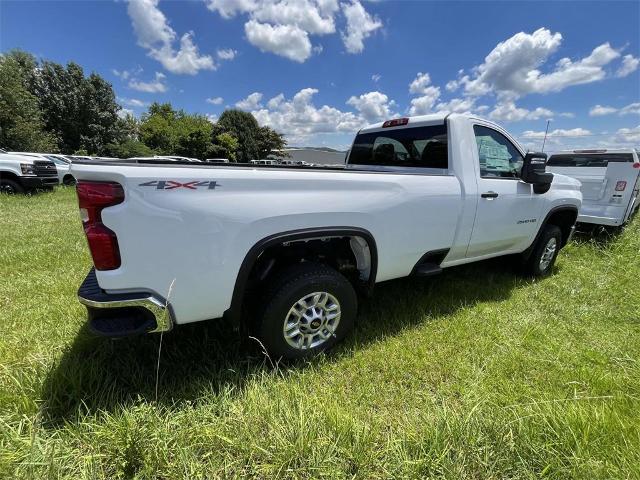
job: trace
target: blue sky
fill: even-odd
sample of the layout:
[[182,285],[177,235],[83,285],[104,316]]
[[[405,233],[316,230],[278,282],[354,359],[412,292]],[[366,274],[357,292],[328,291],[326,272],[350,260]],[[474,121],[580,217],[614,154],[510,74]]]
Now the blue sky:
[[209,115],[213,119],[227,107],[237,107],[252,111],[259,121],[285,133],[291,144],[346,147],[359,126],[397,116],[443,111],[474,112],[503,124],[532,149],[539,144],[547,119],[551,118],[552,148],[623,145],[640,146],[640,1],[467,2],[322,0],[246,0],[14,1],[0,0],[0,52],[20,47],[42,58],[64,63],[73,60],[89,71],[96,71],[112,82],[122,107],[138,116],[151,101],[168,101],[178,108]]

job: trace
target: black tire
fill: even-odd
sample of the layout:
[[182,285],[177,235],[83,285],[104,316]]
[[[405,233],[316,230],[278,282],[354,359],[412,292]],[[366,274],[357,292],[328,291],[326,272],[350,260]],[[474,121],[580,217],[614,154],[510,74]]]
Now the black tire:
[[[256,322],[252,330],[261,342],[273,361],[281,359],[297,359],[311,357],[332,347],[339,342],[352,330],[357,312],[357,295],[351,283],[341,274],[328,266],[305,262],[285,270],[275,278],[263,296],[263,309],[257,313]],[[311,305],[316,298],[318,305],[306,310],[307,317],[300,316],[297,320],[295,314],[290,314],[290,310],[306,297],[311,298]],[[289,331],[300,331],[299,335],[291,338],[289,342],[285,336],[285,320],[289,325],[296,324]],[[340,313],[339,319],[333,327],[329,318],[334,315],[336,302]],[[301,342],[300,337],[304,338],[302,348],[292,346],[290,342]],[[324,292],[327,296],[310,295],[317,292]]]
[[[554,225],[547,225],[536,243],[531,254],[524,264],[524,272],[528,275],[535,277],[544,277],[551,273],[562,244],[562,232],[560,228]],[[553,251],[550,258],[549,257],[552,247]]]
[[12,180],[8,179],[0,179],[0,192],[8,194],[17,194],[24,193],[24,188],[18,183]]
[[71,175],[65,175],[63,179],[63,185],[68,186],[73,186],[77,183],[76,182],[75,178]]

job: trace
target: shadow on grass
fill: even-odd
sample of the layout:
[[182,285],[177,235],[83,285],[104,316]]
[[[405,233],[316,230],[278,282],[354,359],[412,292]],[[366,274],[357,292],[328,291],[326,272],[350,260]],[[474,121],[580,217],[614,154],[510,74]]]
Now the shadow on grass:
[[[54,427],[83,413],[94,413],[100,410],[110,411],[128,404],[155,400],[156,366],[160,336],[152,335],[113,340],[93,336],[85,326],[49,373],[42,387],[44,418],[47,424]],[[510,259],[502,258],[446,270],[441,276],[424,279],[414,277],[378,284],[373,297],[362,302],[355,331],[336,351],[345,354],[352,348],[364,348],[367,344],[427,321],[435,321],[464,307],[469,307],[481,302],[497,302],[507,299],[515,287],[529,282],[514,273]],[[238,393],[251,376],[274,372],[271,364],[261,353],[255,342],[244,338],[225,321],[197,323],[178,327],[163,337],[158,396],[158,403],[170,407],[182,401],[198,402],[202,396],[224,392]],[[292,368],[305,368],[310,363],[299,363]]]
[[610,227],[598,225],[586,224],[580,224],[577,228],[574,236],[571,241],[579,245],[592,244],[598,248],[605,248],[611,246],[620,236],[624,231],[624,227]]

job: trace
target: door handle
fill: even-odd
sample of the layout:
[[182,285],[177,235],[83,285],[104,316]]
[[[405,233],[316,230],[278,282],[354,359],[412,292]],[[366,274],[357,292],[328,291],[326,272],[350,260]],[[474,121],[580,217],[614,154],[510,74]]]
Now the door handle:
[[496,192],[490,191],[488,192],[482,193],[481,196],[482,198],[486,198],[491,199],[496,198],[500,195]]

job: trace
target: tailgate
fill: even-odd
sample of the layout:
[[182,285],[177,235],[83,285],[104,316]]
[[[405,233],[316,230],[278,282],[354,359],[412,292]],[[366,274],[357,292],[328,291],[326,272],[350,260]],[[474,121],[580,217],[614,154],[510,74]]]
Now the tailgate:
[[[567,175],[580,181],[582,185],[581,190],[583,196],[583,200],[592,201],[599,201],[604,199],[607,190],[609,186],[609,178],[607,174],[608,167],[558,167],[548,166],[547,171],[560,174]],[[613,162],[609,165],[615,165]]]

